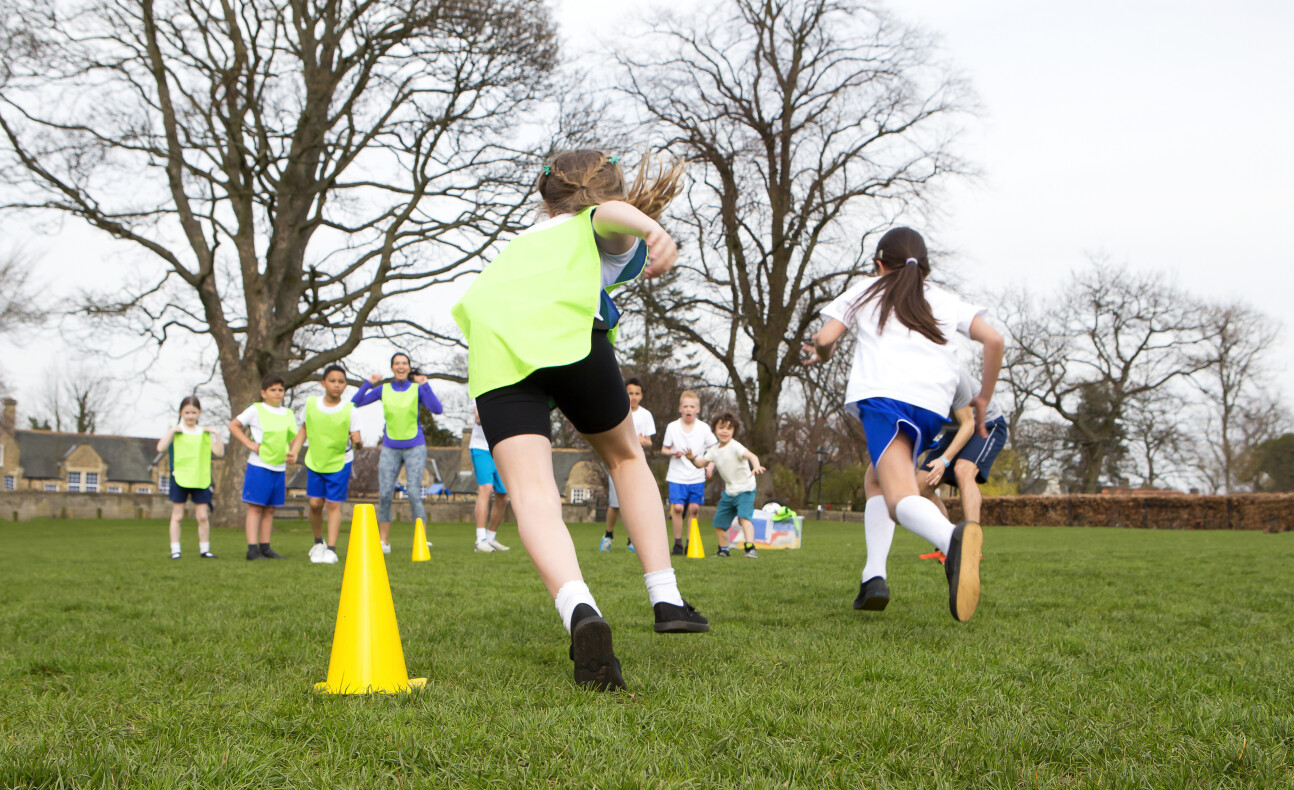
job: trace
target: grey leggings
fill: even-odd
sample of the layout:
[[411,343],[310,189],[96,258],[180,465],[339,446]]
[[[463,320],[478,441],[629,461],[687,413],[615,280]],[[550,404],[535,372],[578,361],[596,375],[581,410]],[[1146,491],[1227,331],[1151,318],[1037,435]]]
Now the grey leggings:
[[405,489],[414,519],[423,518],[425,523],[425,512],[422,500],[423,495],[422,482],[427,456],[426,445],[419,445],[405,449],[398,449],[383,445],[380,452],[378,472],[379,497],[378,518],[379,522],[386,523],[391,521],[391,508],[394,491],[401,465],[405,467],[406,479]]

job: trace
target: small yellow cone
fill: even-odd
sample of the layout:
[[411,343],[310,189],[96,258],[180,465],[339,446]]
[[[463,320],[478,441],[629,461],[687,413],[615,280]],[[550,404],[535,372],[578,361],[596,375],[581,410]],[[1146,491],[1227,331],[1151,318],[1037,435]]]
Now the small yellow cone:
[[397,693],[425,685],[426,678],[409,679],[407,672],[389,582],[378,534],[375,511],[373,505],[357,505],[354,511],[327,681],[315,684],[316,691],[334,694]]
[[705,559],[705,551],[701,541],[700,533],[697,519],[693,517],[690,521],[690,528],[686,556],[689,558],[694,558]]
[[420,518],[416,520],[414,539],[413,538],[412,561],[414,562],[429,561],[431,557],[428,547],[423,520]]

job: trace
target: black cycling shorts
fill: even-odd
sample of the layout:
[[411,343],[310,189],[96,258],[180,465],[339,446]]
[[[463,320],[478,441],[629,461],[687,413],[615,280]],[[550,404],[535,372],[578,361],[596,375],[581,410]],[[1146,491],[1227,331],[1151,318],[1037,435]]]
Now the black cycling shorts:
[[589,355],[575,363],[536,370],[520,382],[492,390],[479,396],[476,403],[483,431],[491,448],[503,440],[514,436],[532,434],[551,439],[550,411],[553,404],[561,411],[577,430],[584,434],[602,433],[618,426],[629,413],[630,405],[614,349],[605,332],[594,328]]

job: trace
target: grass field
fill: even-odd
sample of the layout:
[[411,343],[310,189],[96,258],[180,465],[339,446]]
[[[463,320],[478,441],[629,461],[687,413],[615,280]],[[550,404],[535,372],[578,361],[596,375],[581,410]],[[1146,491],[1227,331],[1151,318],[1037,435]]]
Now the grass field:
[[511,526],[503,528],[509,554],[474,555],[469,525],[432,525],[432,562],[410,563],[411,528],[399,524],[388,564],[407,663],[429,685],[413,695],[338,698],[312,693],[326,672],[343,567],[310,565],[305,522],[283,521],[273,544],[292,561],[246,563],[240,532],[216,531],[217,561],[199,561],[192,525],[185,525],[185,559],[169,561],[163,523],[40,521],[0,525],[6,564],[0,583],[0,787],[978,787],[1294,787],[1294,535],[1000,527],[986,530],[984,601],[972,623],[958,626],[947,613],[945,584],[938,563],[915,558],[926,546],[900,529],[889,570],[894,599],[883,614],[852,611],[864,550],[860,525],[808,523],[802,551],[765,552],[758,560],[677,560],[683,592],[714,624],[709,635],[655,635],[636,557],[622,549],[599,555],[595,525],[574,527],[586,577],[612,627],[631,692],[599,695],[573,686],[565,633]]

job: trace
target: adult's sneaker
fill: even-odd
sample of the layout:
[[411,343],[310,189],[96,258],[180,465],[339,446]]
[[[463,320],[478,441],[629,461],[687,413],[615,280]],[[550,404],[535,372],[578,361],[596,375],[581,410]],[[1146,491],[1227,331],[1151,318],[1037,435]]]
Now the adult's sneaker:
[[574,663],[574,680],[579,685],[601,691],[625,689],[625,684],[620,664],[613,651],[611,631],[608,623],[589,604],[579,604],[572,613],[571,624],[571,642],[569,654]]
[[475,542],[474,549],[477,552],[486,553],[490,553],[494,551],[494,548],[485,540],[480,540]]
[[976,522],[961,522],[955,527],[946,556],[944,567],[949,586],[949,608],[953,618],[960,622],[967,622],[976,610],[980,598],[981,586],[979,569],[983,542],[982,528]]
[[258,545],[249,545],[246,554],[246,559],[249,561],[265,559]]
[[859,593],[853,603],[854,610],[879,611],[884,610],[889,602],[891,594],[885,579],[881,576],[876,576],[860,583]]
[[496,539],[488,539],[489,545],[496,551],[508,551],[511,549],[501,543]]
[[675,542],[673,546],[672,551],[672,555],[677,556],[682,556],[685,554],[685,550],[683,544],[679,542]]
[[336,550],[325,548],[325,550],[320,561],[323,564],[336,564],[339,560],[338,556],[335,551]]
[[286,559],[286,557],[276,552],[271,548],[262,548],[261,553],[264,558],[273,559]]
[[321,543],[313,544],[308,554],[309,559],[312,563],[319,564],[323,562],[323,556],[327,549],[326,545]]
[[684,600],[681,606],[663,602],[654,605],[655,624],[654,628],[657,633],[709,632],[710,628],[708,620]]
[[612,547],[613,539],[607,536],[603,536],[600,541],[599,548],[599,552],[610,552]]
[[205,559],[214,559],[218,556],[210,551],[203,551],[205,552],[200,552],[199,557]]

